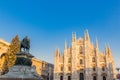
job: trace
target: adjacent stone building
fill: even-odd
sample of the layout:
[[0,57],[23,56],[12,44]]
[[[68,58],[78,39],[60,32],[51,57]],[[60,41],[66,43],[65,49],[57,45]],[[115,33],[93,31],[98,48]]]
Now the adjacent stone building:
[[96,39],[96,44],[94,45],[90,42],[90,38],[87,30],[86,29],[83,40],[82,38],[76,39],[76,35],[75,32],[72,36],[72,42],[70,47],[68,49],[65,41],[64,49],[64,53],[62,54],[61,54],[59,49],[57,49],[55,53],[54,66],[54,80],[115,80],[116,78],[116,74],[115,65],[111,50],[109,44],[108,47],[105,47],[105,51],[102,53],[99,51],[98,42]]
[[36,58],[32,58],[32,66],[35,66],[36,68],[37,73],[44,79],[42,80],[53,80],[53,71],[54,67],[53,64],[51,64],[47,62],[40,60]]
[[0,75],[3,69],[3,66],[5,61],[5,57],[2,57],[7,51],[10,44],[5,41],[2,39],[0,39]]
[[8,48],[10,44],[2,39],[0,39],[0,53],[6,53]]

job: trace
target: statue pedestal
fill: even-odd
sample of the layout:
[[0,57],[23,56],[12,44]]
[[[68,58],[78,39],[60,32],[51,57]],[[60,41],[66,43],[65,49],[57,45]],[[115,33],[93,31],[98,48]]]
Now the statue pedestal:
[[0,80],[41,80],[36,71],[36,68],[31,66],[32,65],[32,61],[31,60],[34,56],[31,55],[31,54],[23,52],[20,52],[16,54],[17,58],[16,57],[16,61],[13,67],[10,68],[8,73],[5,74],[0,76]]
[[24,52],[20,52],[15,55],[18,57],[25,57],[30,59],[34,57],[32,54]]
[[4,79],[10,80],[8,79],[16,80],[20,80],[18,79],[25,80],[29,80],[27,79],[31,80],[35,80],[39,79],[40,80],[40,77],[38,76],[34,67],[27,66],[23,66],[19,65],[20,66],[13,66],[10,70],[9,68],[9,72],[7,74],[0,76],[0,80],[6,80]]
[[21,52],[20,52],[16,54],[17,58],[16,59],[15,65],[20,65],[27,66],[31,66],[32,65],[32,61],[31,60],[34,56],[29,53]]

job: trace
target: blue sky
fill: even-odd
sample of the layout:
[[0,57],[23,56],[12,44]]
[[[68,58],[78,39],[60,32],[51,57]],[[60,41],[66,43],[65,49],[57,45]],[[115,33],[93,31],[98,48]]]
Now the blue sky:
[[21,39],[26,35],[30,37],[31,41],[31,53],[41,60],[44,60],[53,63],[55,49],[59,47],[61,51],[62,52],[63,52],[64,42],[66,40],[69,47],[70,45],[72,32],[76,32],[77,38],[82,37],[83,37],[85,28],[86,29],[88,29],[91,38],[91,42],[95,43],[96,36],[98,38],[100,51],[103,52],[104,48],[104,44],[109,42],[114,56],[116,65],[120,67],[120,51],[119,47],[120,43],[120,15],[120,0],[0,0],[0,38],[2,38],[7,41],[10,42],[13,37],[17,34],[19,35],[20,39]]

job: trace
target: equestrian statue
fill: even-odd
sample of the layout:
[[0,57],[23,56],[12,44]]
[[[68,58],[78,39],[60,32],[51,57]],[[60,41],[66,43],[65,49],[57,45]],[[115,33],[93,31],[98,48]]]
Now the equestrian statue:
[[21,42],[20,47],[20,51],[25,51],[23,52],[29,53],[30,47],[30,40],[27,36],[24,38],[23,39]]

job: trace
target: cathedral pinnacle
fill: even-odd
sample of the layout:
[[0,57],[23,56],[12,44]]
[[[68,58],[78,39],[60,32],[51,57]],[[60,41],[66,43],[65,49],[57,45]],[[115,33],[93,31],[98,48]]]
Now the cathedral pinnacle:
[[107,52],[107,47],[105,42],[105,55]]
[[100,48],[98,46],[98,39],[96,37],[96,49]]
[[109,43],[108,44],[108,48],[105,43],[105,54],[109,56],[111,55],[111,49]]
[[112,55],[110,45],[108,42],[108,55]]
[[88,30],[86,30],[84,36],[84,40],[86,41],[90,41],[90,39],[89,35]]
[[76,33],[72,33],[72,42],[75,42],[76,40]]
[[108,42],[108,50],[111,51],[110,44]]
[[67,44],[65,39],[64,48],[65,51],[67,48]]
[[55,54],[55,56],[60,56],[60,53],[59,48],[57,48]]

